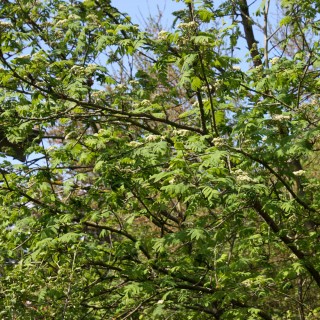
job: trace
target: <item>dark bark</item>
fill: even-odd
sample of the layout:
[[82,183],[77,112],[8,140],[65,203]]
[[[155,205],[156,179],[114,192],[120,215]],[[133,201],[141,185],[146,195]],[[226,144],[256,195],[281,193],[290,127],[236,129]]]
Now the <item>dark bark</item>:
[[253,206],[256,211],[263,219],[268,225],[271,229],[281,240],[286,246],[297,258],[297,259],[301,261],[303,265],[310,274],[320,288],[320,274],[302,251],[297,247],[292,239],[285,235],[281,234],[281,229],[267,212],[263,208],[261,203],[257,200],[255,200]]
[[26,159],[25,151],[30,145],[33,140],[37,138],[39,134],[38,130],[34,129],[26,138],[24,141],[20,142],[11,142],[7,139],[4,131],[0,130],[0,150],[4,153],[20,161],[24,162]]
[[255,67],[262,65],[262,62],[260,54],[258,50],[258,43],[254,36],[252,19],[250,18],[249,7],[248,8],[247,0],[239,0],[240,12],[245,35],[245,37],[252,60]]

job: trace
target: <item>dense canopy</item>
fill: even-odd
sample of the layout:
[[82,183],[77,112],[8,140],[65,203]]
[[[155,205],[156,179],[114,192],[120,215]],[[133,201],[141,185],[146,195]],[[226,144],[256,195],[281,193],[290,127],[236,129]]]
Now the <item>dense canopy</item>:
[[227,1],[193,0],[180,1],[182,9],[173,13],[174,24],[166,28],[161,23],[161,11],[157,17],[144,17],[145,25],[138,25],[105,0],[2,0],[0,4],[0,263],[0,319],[13,319],[289,319],[313,320],[320,317],[320,175],[319,171],[320,131],[319,89],[320,85],[319,2],[302,0]]

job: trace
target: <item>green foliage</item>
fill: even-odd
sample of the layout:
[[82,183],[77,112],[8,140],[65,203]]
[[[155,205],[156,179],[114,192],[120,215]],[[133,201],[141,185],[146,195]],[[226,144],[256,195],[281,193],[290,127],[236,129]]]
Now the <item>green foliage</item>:
[[[132,23],[129,16],[121,13],[107,1],[23,1],[1,1],[0,8],[0,208],[0,316],[5,319],[178,319],[317,319],[320,310],[319,179],[319,82],[318,3],[310,1],[282,1],[279,23],[264,29],[275,31],[266,37],[270,47],[255,49],[248,31],[253,23],[246,24],[245,1],[182,1],[185,8],[172,14],[177,18],[171,31],[162,30],[158,22],[151,18],[146,30]],[[252,20],[265,14],[266,1],[262,1]],[[247,56],[243,55],[242,32],[250,50]],[[293,37],[283,38],[290,31]]]

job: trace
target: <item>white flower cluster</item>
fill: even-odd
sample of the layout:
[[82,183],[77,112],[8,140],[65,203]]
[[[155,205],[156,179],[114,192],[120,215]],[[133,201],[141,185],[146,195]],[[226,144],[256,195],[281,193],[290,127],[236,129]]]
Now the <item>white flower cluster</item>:
[[236,65],[231,68],[236,71],[241,71],[241,67],[240,66],[236,66]]
[[85,70],[85,68],[81,66],[77,65],[75,65],[71,67],[70,70],[70,71],[76,75],[83,75]]
[[304,170],[297,170],[299,171],[295,171],[292,173],[296,176],[302,176],[306,173],[305,172]]
[[69,20],[80,20],[80,16],[79,16],[75,14],[70,14],[68,17]]
[[142,145],[143,143],[136,141],[131,141],[130,143],[129,141],[129,146],[133,147],[137,147]]
[[31,57],[29,54],[24,54],[26,55],[21,55],[16,58],[20,59],[27,59]]
[[124,84],[118,84],[116,87],[116,89],[121,90],[126,89],[126,85]]
[[186,136],[189,132],[189,130],[183,129],[178,129],[180,130],[175,130],[173,131],[173,135],[180,136]]
[[145,99],[141,101],[140,105],[144,107],[147,107],[151,105],[151,101],[146,99]]
[[131,80],[130,79],[129,84],[133,86],[134,85],[139,85],[139,81],[135,80]]
[[0,21],[0,27],[12,27],[12,24],[9,22],[4,21]]
[[62,19],[64,20],[60,20],[54,25],[57,27],[61,26],[67,23],[68,23],[68,19]]
[[271,65],[275,65],[279,60],[279,57],[275,57],[273,58],[269,61]]
[[79,70],[83,70],[84,68],[83,67],[78,65],[75,65],[71,67],[70,71]]
[[144,139],[148,142],[152,142],[157,141],[161,139],[161,136],[157,135],[149,135]]
[[99,21],[98,17],[97,16],[93,14],[90,14],[86,16],[87,19],[92,21],[93,22],[98,23]]
[[92,93],[92,97],[97,99],[98,98],[104,98],[106,94],[107,93],[103,90],[98,90],[100,91],[96,91]]
[[88,64],[88,66],[86,68],[86,72],[90,74],[91,74],[97,70],[98,69],[98,65],[94,64]]
[[254,182],[254,180],[248,176],[246,175],[239,175],[238,177],[237,175],[237,179],[238,181],[249,182]]
[[157,38],[160,40],[166,40],[169,34],[167,31],[163,30],[162,30],[158,33]]
[[240,169],[238,169],[234,171],[235,176],[236,174],[236,178],[238,181],[245,182],[253,182],[255,181],[251,178],[249,176],[247,173]]
[[278,121],[286,120],[290,120],[290,116],[289,115],[277,114],[275,115],[273,115],[272,118],[273,120]]
[[214,84],[214,88],[217,89],[218,89],[223,85],[223,81],[221,79],[217,79]]
[[197,22],[193,21],[186,23],[180,23],[178,26],[178,28],[185,29],[190,29],[194,28],[198,26]]
[[196,101],[191,105],[196,108],[199,107],[199,103],[200,102]]
[[216,146],[220,146],[224,145],[224,139],[220,137],[217,137],[212,139],[212,143]]

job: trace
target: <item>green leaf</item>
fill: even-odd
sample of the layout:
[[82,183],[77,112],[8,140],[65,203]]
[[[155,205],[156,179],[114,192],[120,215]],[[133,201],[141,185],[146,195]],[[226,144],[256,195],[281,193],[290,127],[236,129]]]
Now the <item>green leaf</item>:
[[191,229],[189,230],[188,231],[188,235],[190,236],[191,240],[201,240],[206,238],[206,232],[205,234],[204,230],[200,229]]

